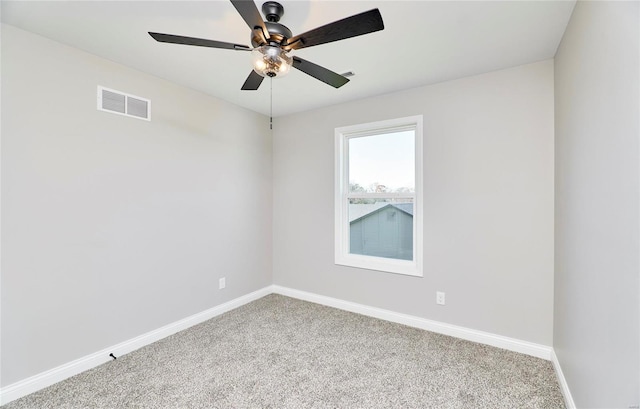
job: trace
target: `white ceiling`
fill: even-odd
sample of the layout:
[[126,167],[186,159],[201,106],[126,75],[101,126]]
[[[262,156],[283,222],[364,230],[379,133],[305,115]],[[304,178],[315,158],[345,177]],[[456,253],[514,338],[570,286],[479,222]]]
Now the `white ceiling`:
[[[292,53],[339,73],[352,71],[357,74],[343,87],[335,89],[295,69],[286,77],[273,80],[273,115],[278,116],[423,85],[435,83],[547,59],[554,56],[576,1],[565,1],[301,1],[281,0],[286,12],[281,21],[295,35],[336,20],[374,8],[379,8],[385,24],[383,31],[341,41],[298,50]],[[267,115],[270,109],[269,80],[265,80],[258,91],[240,91],[241,86],[251,70],[250,52],[157,43],[146,32],[153,31],[250,45],[250,30],[229,1],[1,1],[2,22],[24,29]]]

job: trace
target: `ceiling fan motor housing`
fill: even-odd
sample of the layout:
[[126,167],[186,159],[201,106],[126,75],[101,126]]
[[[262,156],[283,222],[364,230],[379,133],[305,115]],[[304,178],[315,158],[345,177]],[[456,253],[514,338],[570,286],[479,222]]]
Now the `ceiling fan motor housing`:
[[266,1],[261,8],[266,18],[264,25],[268,32],[269,33],[263,33],[261,28],[257,27],[253,29],[251,41],[253,48],[265,45],[264,39],[268,37],[267,44],[278,46],[285,43],[287,39],[292,38],[292,32],[285,26],[279,23],[278,23],[284,12],[284,8],[280,3],[273,1]]
[[[269,36],[268,43],[274,45],[279,45],[283,43],[288,39],[292,37],[292,32],[285,26],[279,23],[272,22],[266,21],[265,25],[268,31]],[[253,47],[264,45],[260,35],[256,34],[252,35],[252,43]],[[261,30],[259,28],[255,30]]]

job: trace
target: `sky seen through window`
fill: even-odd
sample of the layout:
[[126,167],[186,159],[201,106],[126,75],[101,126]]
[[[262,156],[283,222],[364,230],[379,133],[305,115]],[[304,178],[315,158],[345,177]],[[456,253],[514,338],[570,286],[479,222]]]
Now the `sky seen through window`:
[[375,184],[384,185],[388,191],[396,191],[401,188],[408,188],[408,191],[415,191],[415,134],[413,130],[359,137],[350,137],[349,142],[349,181],[351,185],[357,184],[369,191]]

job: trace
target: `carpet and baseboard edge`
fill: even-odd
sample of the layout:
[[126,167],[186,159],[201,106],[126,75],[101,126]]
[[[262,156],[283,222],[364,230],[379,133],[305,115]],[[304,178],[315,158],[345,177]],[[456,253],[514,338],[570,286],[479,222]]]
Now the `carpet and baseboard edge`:
[[551,354],[551,361],[553,365],[559,384],[563,397],[565,401],[566,409],[576,409],[577,407],[574,401],[566,380],[563,373],[560,363],[556,355],[555,350],[552,349]]
[[112,353],[116,356],[121,356],[205,321],[272,293],[271,285],[261,289],[177,321],[157,329],[67,363],[17,382],[0,389],[0,405],[3,405],[85,371],[91,369],[111,360],[108,354]]
[[547,360],[551,360],[551,347],[494,334],[458,326],[382,309],[315,294],[274,285],[273,292],[279,294],[340,309],[417,328],[466,340],[509,350]]
[[552,361],[564,397],[569,409],[575,408],[565,379],[552,347],[467,328],[373,307],[276,285],[271,285],[217,306],[110,347],[17,382],[0,389],[0,405],[5,404],[104,363],[111,359],[108,354],[113,353],[118,356],[128,353],[166,337],[258,299],[273,293],[340,309],[437,333],[517,352]]

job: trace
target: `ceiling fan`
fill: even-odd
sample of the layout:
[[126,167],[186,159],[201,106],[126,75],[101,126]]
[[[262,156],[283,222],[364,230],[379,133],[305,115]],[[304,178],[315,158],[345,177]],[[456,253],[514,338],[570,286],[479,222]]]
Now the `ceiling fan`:
[[251,51],[254,68],[242,86],[241,90],[257,90],[265,77],[283,76],[289,71],[291,66],[337,89],[347,83],[349,79],[328,69],[298,57],[289,55],[290,51],[345,39],[385,29],[379,9],[374,9],[342,19],[314,29],[299,35],[293,36],[290,30],[278,22],[284,13],[284,7],[276,1],[266,1],[261,8],[267,20],[264,21],[253,0],[231,0],[231,2],[251,30],[251,43],[253,47],[225,42],[168,34],[149,32],[152,37],[160,42],[245,51]]

